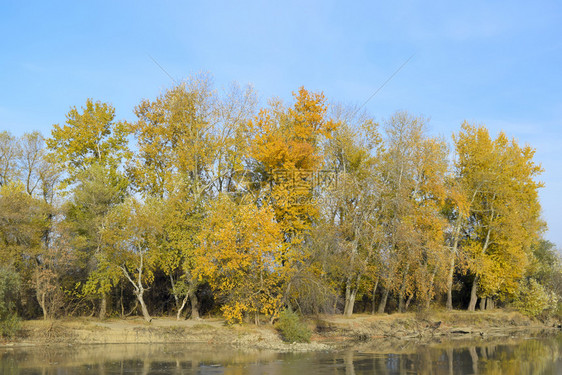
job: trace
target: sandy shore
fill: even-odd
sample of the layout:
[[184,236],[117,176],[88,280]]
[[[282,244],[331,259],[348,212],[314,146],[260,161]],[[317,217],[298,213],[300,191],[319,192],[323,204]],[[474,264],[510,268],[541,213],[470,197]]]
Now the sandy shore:
[[497,310],[490,312],[467,312],[463,311],[416,314],[412,313],[385,315],[355,315],[351,318],[331,315],[325,315],[309,318],[308,323],[314,333],[309,344],[284,343],[272,325],[240,325],[228,326],[220,319],[184,320],[180,321],[166,317],[155,318],[151,323],[147,323],[140,318],[98,320],[85,318],[46,321],[42,320],[24,321],[21,336],[11,341],[4,341],[0,345],[5,346],[100,344],[135,343],[203,343],[211,345],[227,345],[252,349],[265,349],[287,351],[331,350],[360,345],[366,343],[381,350],[402,346],[471,340],[492,340],[501,338],[505,339],[546,334],[554,334],[559,331],[550,323],[541,323],[527,318],[516,312]]

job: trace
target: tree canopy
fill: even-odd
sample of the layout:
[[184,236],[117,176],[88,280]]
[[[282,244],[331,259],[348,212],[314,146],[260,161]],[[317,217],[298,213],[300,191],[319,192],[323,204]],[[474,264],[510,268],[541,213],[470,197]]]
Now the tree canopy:
[[400,312],[436,304],[471,310],[510,304],[534,316],[555,309],[562,292],[562,264],[553,246],[541,238],[546,225],[541,219],[539,197],[541,167],[534,160],[535,149],[501,133],[493,137],[485,126],[462,123],[449,148],[447,139],[428,134],[427,119],[400,111],[382,123],[355,107],[329,102],[323,93],[299,88],[288,103],[274,98],[261,108],[253,88],[234,85],[224,90],[216,90],[209,75],[197,75],[166,90],[156,98],[142,100],[135,108],[136,121],[118,121],[112,104],[88,99],[83,107],[71,107],[64,124],[54,125],[48,139],[35,131],[18,138],[5,131],[0,133],[0,271],[16,275],[22,303],[11,302],[2,306],[25,317],[91,314],[124,316],[137,312],[149,321],[153,315],[172,314],[178,317],[222,313],[228,322],[275,320],[284,309],[306,313]]

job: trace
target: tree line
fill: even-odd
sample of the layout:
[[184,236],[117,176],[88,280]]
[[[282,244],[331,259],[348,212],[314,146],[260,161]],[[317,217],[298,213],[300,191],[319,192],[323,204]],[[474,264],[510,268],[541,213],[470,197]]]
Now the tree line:
[[5,131],[0,134],[0,292],[6,296],[0,308],[0,319],[69,316],[73,315],[122,316],[139,313],[148,321],[153,314],[198,317],[203,313],[221,313],[228,322],[274,320],[283,309],[299,310],[303,314],[406,311],[435,305],[472,310],[510,304],[534,315],[557,310],[560,272],[559,259],[553,245],[540,237],[545,228],[538,198],[540,167],[533,159],[535,150],[501,133],[492,138],[485,126],[463,123],[450,141],[427,134],[427,119],[399,111],[382,123],[355,107],[328,103],[324,95],[299,88],[290,104],[274,98],[261,108],[253,88],[234,85],[223,91],[216,90],[208,76],[201,74],[171,88],[152,100],[142,100],[135,108],[136,121],[117,121],[112,105],[89,99],[81,108],[71,107],[64,124],[56,124],[47,138],[36,132],[16,137]]

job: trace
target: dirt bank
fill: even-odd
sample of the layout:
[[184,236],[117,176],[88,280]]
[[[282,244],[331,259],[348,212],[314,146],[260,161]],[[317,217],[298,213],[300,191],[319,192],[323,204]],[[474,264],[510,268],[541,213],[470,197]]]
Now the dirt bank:
[[319,342],[339,342],[341,347],[353,346],[354,348],[367,347],[378,352],[396,352],[396,348],[406,349],[420,345],[446,343],[451,346],[461,346],[473,341],[484,342],[502,340],[502,342],[523,337],[533,337],[556,334],[560,331],[553,322],[545,323],[535,321],[517,312],[497,310],[481,312],[456,311],[451,312],[445,311],[426,313],[412,313],[385,315],[357,315],[351,318],[347,318],[340,316],[324,316],[316,322],[315,331],[319,333],[315,339]]
[[310,318],[308,322],[314,333],[310,344],[288,344],[283,342],[274,328],[269,325],[243,325],[227,326],[221,319],[205,319],[197,321],[180,321],[170,318],[156,318],[149,324],[139,318],[98,320],[85,318],[47,321],[40,320],[24,322],[21,337],[13,341],[1,343],[5,346],[101,344],[120,343],[206,343],[210,345],[231,345],[236,347],[290,351],[326,350],[365,345],[384,351],[387,347],[391,350],[396,350],[396,346],[407,347],[413,345],[436,343],[451,341],[459,343],[465,340],[481,340],[550,334],[558,331],[549,324],[544,324],[529,319],[516,312],[510,312],[498,310],[490,312],[438,312],[419,314],[412,313],[385,315],[356,315],[351,318],[345,318],[341,316],[327,315]]

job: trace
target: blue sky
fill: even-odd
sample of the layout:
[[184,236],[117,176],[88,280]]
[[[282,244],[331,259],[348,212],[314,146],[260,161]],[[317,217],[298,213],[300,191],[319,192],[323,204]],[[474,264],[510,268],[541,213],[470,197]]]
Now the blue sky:
[[412,53],[414,58],[365,106],[381,122],[398,109],[429,117],[431,133],[449,138],[463,120],[486,125],[494,135],[501,129],[521,143],[529,143],[537,149],[536,158],[546,170],[542,177],[546,185],[541,194],[543,213],[550,229],[545,237],[562,246],[562,201],[558,198],[562,188],[562,3],[502,1],[474,2],[434,2],[412,1],[378,2],[301,1],[272,2],[260,1],[153,2],[79,1],[67,2],[3,1],[0,5],[0,128],[18,135],[36,129],[47,135],[53,123],[63,123],[70,106],[81,106],[88,97],[114,104],[119,119],[133,119],[132,109],[143,98],[154,98],[172,82],[150,59],[150,54],[177,80],[201,71],[211,72],[219,88],[233,81],[253,84],[263,99],[273,96],[289,99],[292,91],[303,85],[309,89],[321,91],[331,100],[361,105]]

